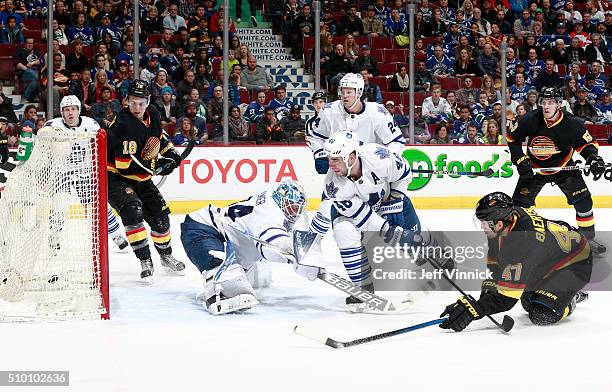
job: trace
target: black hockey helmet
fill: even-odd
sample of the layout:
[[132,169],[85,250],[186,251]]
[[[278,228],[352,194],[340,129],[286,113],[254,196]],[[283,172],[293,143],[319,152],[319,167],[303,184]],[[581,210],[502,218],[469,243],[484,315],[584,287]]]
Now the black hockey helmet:
[[488,221],[495,222],[499,220],[505,221],[512,213],[513,209],[513,202],[511,197],[502,192],[494,192],[486,195],[479,200],[477,204],[475,214],[477,219],[481,221]]
[[313,102],[320,99],[324,101],[326,101],[326,95],[325,93],[321,91],[314,92],[311,98]]
[[562,95],[560,91],[557,87],[553,87],[551,86],[549,87],[544,87],[541,92],[539,98],[540,100],[545,99],[554,99],[561,103],[562,99]]
[[150,96],[149,85],[146,81],[138,79],[135,79],[131,84],[128,91],[128,95],[131,96],[145,98],[149,98]]

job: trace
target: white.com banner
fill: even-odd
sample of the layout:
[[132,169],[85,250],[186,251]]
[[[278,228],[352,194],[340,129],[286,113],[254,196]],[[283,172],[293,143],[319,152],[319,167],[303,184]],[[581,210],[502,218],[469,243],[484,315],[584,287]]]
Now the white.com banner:
[[[196,147],[178,170],[166,179],[160,188],[168,201],[225,201],[241,199],[267,186],[278,183],[285,179],[292,179],[300,181],[310,199],[320,198],[322,192],[323,176],[315,174],[312,154],[306,146],[259,147],[251,146]],[[409,189],[412,197],[418,204],[432,208],[455,208],[463,206],[460,200],[466,200],[466,206],[473,206],[473,198],[495,191],[502,191],[512,194],[518,178],[515,168],[508,159],[492,178],[467,176],[414,174]],[[483,171],[496,162],[508,147],[502,146],[472,146],[456,145],[450,146],[421,145],[407,147],[403,155],[413,169],[422,169],[456,171]],[[593,196],[612,196],[612,182],[602,179],[596,181],[590,176],[585,179]],[[564,196],[557,187],[547,186],[541,191],[542,196]],[[606,162],[612,162],[612,146],[601,146],[600,153]],[[585,160],[576,153],[575,158]]]

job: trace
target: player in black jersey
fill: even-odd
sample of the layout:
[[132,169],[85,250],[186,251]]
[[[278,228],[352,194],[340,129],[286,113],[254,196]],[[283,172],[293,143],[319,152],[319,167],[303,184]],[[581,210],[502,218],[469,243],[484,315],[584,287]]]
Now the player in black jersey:
[[[584,121],[562,110],[561,106],[562,98],[558,89],[553,87],[545,87],[540,96],[540,109],[528,113],[519,120],[518,125],[507,134],[507,138],[513,162],[517,167],[520,176],[513,195],[514,203],[518,206],[529,208],[535,205],[535,199],[546,183],[555,183],[565,195],[569,204],[574,206],[576,213],[576,220],[580,231],[588,238],[595,255],[605,253],[606,247],[594,240],[595,234],[595,225],[592,198],[581,172],[577,170],[555,171],[534,174],[532,168],[563,167],[575,164],[572,159],[574,152],[578,152],[586,159],[586,163],[596,178],[604,173],[606,169],[604,161],[598,154],[598,146],[586,129]],[[523,152],[522,144],[527,138],[527,155]]]
[[169,174],[181,164],[181,158],[162,129],[159,112],[149,102],[149,85],[141,80],[134,80],[128,92],[128,106],[118,114],[109,127],[108,136],[107,166],[108,176],[108,193],[109,203],[121,216],[130,244],[142,266],[141,278],[149,282],[154,272],[144,221],[150,226],[153,243],[160,256],[161,265],[176,273],[184,270],[185,264],[172,257],[169,214],[170,210],[161,194],[151,179],[153,173],[164,175]]
[[592,256],[589,242],[585,236],[565,222],[545,219],[532,210],[524,207],[515,207],[511,198],[502,192],[495,192],[485,196],[477,203],[476,216],[489,240],[488,265],[497,286],[483,286],[483,291],[477,301],[471,296],[461,298],[454,304],[447,306],[441,317],[448,316],[448,320],[441,324],[441,328],[461,331],[473,320],[497,313],[508,311],[520,300],[530,319],[536,325],[548,325],[556,323],[571,314],[575,308],[576,303],[587,298],[586,293],[580,291],[590,280],[592,265]]

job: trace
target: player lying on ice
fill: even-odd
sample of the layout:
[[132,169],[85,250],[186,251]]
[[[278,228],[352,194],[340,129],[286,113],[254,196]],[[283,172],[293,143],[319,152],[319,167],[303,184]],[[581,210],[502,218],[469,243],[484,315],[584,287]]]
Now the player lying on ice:
[[262,246],[241,233],[261,239],[284,252],[292,254],[293,240],[291,228],[303,212],[306,204],[306,197],[301,186],[292,180],[283,182],[273,189],[265,190],[225,208],[221,208],[211,205],[186,216],[185,220],[181,225],[181,240],[187,256],[202,274],[204,281],[204,290],[198,297],[203,299],[205,308],[214,315],[245,310],[258,303],[253,288],[265,286],[271,282],[261,272],[261,259],[277,262],[288,263],[288,258],[270,247]]
[[587,293],[580,291],[590,280],[592,265],[592,254],[588,239],[582,232],[561,221],[554,221],[543,218],[531,209],[515,206],[510,196],[499,191],[485,196],[478,202],[475,215],[488,239],[488,267],[493,274],[494,281],[484,280],[480,298],[476,300],[470,296],[460,298],[457,302],[446,307],[441,317],[448,316],[448,321],[440,324],[441,328],[462,331],[474,320],[480,319],[486,316],[510,310],[520,300],[530,319],[536,325],[550,325],[558,322],[573,312],[577,303],[587,299]]

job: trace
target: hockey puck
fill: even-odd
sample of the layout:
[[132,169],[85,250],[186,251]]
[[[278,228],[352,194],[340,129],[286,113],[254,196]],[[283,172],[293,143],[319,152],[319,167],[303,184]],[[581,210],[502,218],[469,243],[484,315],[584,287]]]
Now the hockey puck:
[[53,284],[55,284],[59,279],[60,278],[56,275],[52,275],[48,281],[48,283]]

